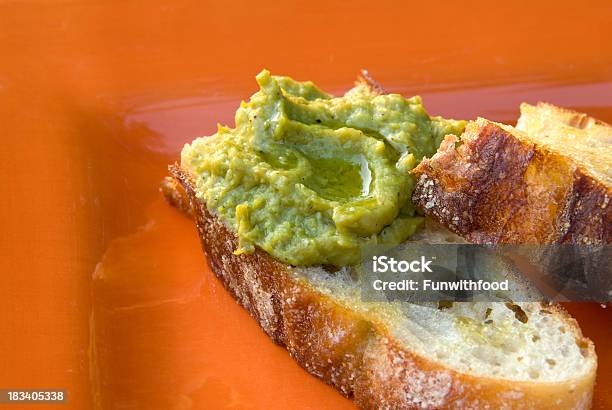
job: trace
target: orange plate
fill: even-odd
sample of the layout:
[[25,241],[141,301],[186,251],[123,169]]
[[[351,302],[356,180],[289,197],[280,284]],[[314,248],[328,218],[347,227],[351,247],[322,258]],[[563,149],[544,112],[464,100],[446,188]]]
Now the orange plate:
[[[156,188],[168,164],[176,159],[182,145],[197,136],[213,133],[217,122],[231,124],[237,103],[255,91],[254,75],[263,67],[301,79],[313,79],[326,90],[341,92],[349,88],[359,69],[366,68],[389,90],[409,95],[420,93],[431,113],[460,118],[484,117],[511,122],[517,117],[519,102],[544,100],[581,110],[612,123],[612,52],[612,10],[608,0],[567,4],[561,1],[499,3],[490,1],[348,2],[309,1],[308,6],[275,1],[246,2],[156,1],[137,2],[33,1],[0,3],[0,117],[3,133],[0,255],[3,261],[3,283],[0,287],[0,387],[43,387],[68,389],[70,408],[198,409],[211,408],[350,408],[353,404],[297,366],[283,349],[271,343],[242,309],[235,304],[207,269],[192,223],[164,204]],[[595,341],[600,361],[595,407],[612,408],[611,310],[584,303],[570,307],[586,333]]]

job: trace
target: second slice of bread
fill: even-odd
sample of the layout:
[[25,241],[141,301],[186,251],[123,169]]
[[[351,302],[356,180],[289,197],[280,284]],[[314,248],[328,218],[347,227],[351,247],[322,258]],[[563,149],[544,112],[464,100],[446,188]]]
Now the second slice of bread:
[[612,239],[612,169],[612,127],[583,114],[541,103],[537,106],[523,105],[521,117],[516,128],[481,119],[469,124],[460,140],[449,135],[434,156],[421,162],[413,171],[418,180],[412,199],[425,212],[456,233],[475,243],[564,243],[609,244]]

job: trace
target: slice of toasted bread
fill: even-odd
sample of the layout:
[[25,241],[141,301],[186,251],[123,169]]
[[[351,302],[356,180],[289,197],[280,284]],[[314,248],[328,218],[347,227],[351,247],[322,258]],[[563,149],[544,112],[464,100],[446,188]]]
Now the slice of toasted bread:
[[[197,198],[192,175],[176,165],[169,168],[171,176],[162,182],[162,192],[170,203],[193,217],[212,270],[273,341],[286,348],[295,360],[309,372],[336,388],[360,407],[369,409],[500,408],[566,408],[581,409],[590,407],[597,363],[593,344],[582,335],[575,321],[557,307],[525,302],[509,307],[502,303],[456,303],[447,308],[398,302],[365,302],[361,300],[359,283],[352,268],[344,268],[332,273],[321,267],[295,268],[281,263],[259,249],[252,254],[234,255],[238,242],[234,233],[208,210],[205,204]],[[451,232],[428,229],[420,235],[421,240],[437,242],[457,239]]]
[[412,199],[428,215],[432,216],[454,232],[475,243],[563,243],[608,244],[612,239],[612,208],[610,201],[612,194],[612,127],[585,115],[542,103],[535,107],[525,104],[521,107],[522,113],[517,129],[481,119],[469,124],[460,140],[451,136],[447,137],[434,156],[421,162],[413,171],[418,180]]

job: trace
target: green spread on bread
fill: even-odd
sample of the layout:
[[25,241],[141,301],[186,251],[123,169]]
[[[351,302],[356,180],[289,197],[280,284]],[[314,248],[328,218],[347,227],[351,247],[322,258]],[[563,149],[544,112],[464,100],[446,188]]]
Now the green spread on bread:
[[376,95],[367,88],[357,86],[342,97],[331,97],[309,82],[298,82],[286,77],[271,76],[265,69],[256,77],[260,90],[240,106],[235,117],[235,128],[220,126],[214,135],[197,139],[184,147],[181,157],[182,165],[195,176],[198,197],[211,211],[236,232],[240,243],[236,253],[251,253],[257,246],[281,261],[294,265],[349,265],[359,263],[361,246],[374,243],[400,244],[418,229],[423,220],[410,200],[415,182],[409,172],[425,157],[433,155],[446,134],[461,134],[465,122],[428,116],[419,97],[405,98],[397,94]]

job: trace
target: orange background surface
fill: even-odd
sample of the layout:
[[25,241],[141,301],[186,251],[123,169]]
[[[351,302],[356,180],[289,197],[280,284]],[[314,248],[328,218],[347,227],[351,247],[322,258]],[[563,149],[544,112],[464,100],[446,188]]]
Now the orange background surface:
[[[0,216],[0,254],[2,277],[0,288],[0,388],[67,388],[70,408],[173,409],[353,408],[350,402],[297,366],[283,349],[274,345],[210,274],[191,222],[163,203],[156,186],[186,141],[214,132],[217,122],[232,124],[235,107],[255,91],[254,75],[263,68],[302,79],[313,79],[327,91],[342,92],[350,87],[359,69],[366,68],[390,91],[422,95],[429,112],[459,118],[482,116],[499,121],[515,122],[520,101],[545,100],[586,112],[612,123],[612,6],[610,1],[561,2],[431,1],[414,2],[356,1],[331,4],[326,1],[299,2],[103,1],[27,1],[0,3],[0,98],[2,202]],[[587,335],[595,341],[600,363],[594,407],[612,409],[612,313],[596,304],[568,305]]]

